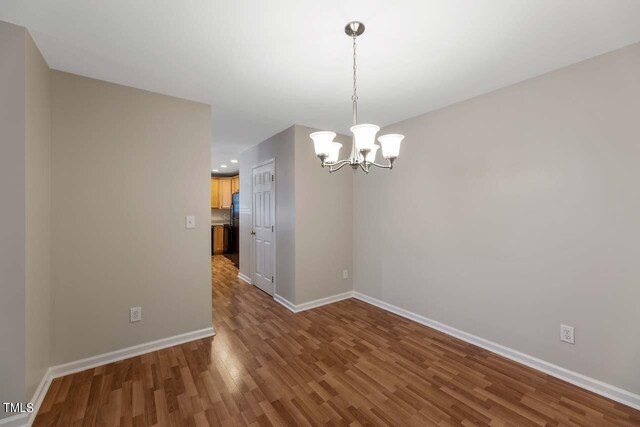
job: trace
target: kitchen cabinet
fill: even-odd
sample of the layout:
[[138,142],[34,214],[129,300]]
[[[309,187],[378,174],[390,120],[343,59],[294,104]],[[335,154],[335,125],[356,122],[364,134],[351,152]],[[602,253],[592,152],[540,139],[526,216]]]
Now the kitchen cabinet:
[[232,177],[232,191],[231,189],[232,194],[238,192],[239,192],[239,176],[236,176]]
[[213,178],[212,176],[211,181],[211,208],[214,209],[219,209],[220,207],[220,198],[219,183],[219,179],[217,178]]
[[213,248],[215,254],[222,254],[224,251],[224,226],[220,225],[217,225],[212,228],[214,229],[213,236]]
[[232,194],[239,191],[239,176],[232,177],[211,177],[211,209],[226,209],[230,208],[232,201]]
[[232,200],[231,193],[232,195],[232,178],[219,178],[220,205],[220,209],[226,209],[230,208]]

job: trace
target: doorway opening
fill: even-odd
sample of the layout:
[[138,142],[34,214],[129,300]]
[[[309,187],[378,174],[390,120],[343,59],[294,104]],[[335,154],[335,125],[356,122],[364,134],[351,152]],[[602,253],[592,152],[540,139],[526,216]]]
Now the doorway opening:
[[[239,200],[240,180],[239,173],[227,174],[211,173],[211,241],[212,275],[217,275],[216,269],[223,265],[228,269],[238,269],[239,265]],[[220,262],[214,262],[216,256]]]

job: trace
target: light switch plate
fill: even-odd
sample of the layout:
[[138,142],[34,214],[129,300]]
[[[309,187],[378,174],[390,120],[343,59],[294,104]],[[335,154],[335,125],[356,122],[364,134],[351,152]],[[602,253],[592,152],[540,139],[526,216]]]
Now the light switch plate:
[[186,216],[185,219],[185,228],[187,229],[191,229],[195,228],[195,216]]

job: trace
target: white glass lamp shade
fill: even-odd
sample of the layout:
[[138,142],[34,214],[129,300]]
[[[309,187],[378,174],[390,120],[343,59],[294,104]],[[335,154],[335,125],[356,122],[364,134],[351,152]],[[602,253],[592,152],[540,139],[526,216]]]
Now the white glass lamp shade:
[[329,144],[329,151],[328,156],[326,160],[326,162],[330,163],[334,163],[337,162],[342,144],[337,142],[333,142]]
[[370,151],[365,157],[366,162],[370,163],[374,163],[376,158],[376,155],[379,148],[379,146],[374,144]]
[[335,137],[336,133],[328,131],[319,131],[310,134],[310,138],[313,140],[315,152],[317,156],[322,155],[328,155],[330,151],[330,145]]
[[350,129],[354,136],[354,141],[357,153],[361,151],[359,150],[367,149],[371,150],[373,148],[375,141],[375,137],[380,128],[378,126],[371,124],[361,124],[350,127]]
[[394,159],[398,157],[401,143],[404,138],[404,135],[396,134],[386,134],[388,135],[383,135],[378,138],[382,151],[382,156],[386,159]]

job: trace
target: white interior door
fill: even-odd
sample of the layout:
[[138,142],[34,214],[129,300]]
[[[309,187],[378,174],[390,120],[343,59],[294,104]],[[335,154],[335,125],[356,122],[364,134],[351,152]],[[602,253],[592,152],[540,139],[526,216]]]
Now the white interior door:
[[275,246],[274,242],[275,230],[275,190],[274,163],[272,162],[253,169],[253,225],[254,253],[254,284],[261,289],[271,295],[274,295],[275,269]]

